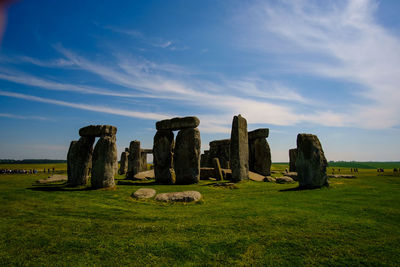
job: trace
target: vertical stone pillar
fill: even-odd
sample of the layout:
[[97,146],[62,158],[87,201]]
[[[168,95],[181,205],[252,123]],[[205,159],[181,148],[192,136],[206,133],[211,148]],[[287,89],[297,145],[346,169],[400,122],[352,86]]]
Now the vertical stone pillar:
[[67,155],[67,162],[68,184],[72,186],[84,185],[88,185],[89,173],[89,169],[91,165],[93,150],[93,144],[95,140],[95,137],[82,137],[77,141],[72,141]]
[[174,152],[174,168],[176,176],[176,183],[181,184],[189,184],[198,183],[200,179],[200,154],[201,144],[200,131],[196,128],[187,128],[179,131],[176,138],[176,144]]
[[148,170],[147,169],[147,153],[142,151],[141,152],[140,161],[141,159],[140,168],[140,172]]
[[271,153],[269,145],[266,139],[269,134],[269,128],[261,128],[256,130],[255,130],[248,133],[249,145],[249,167],[250,171],[258,173],[262,175],[266,176],[270,175],[271,161]]
[[121,153],[120,162],[120,166],[119,173],[120,175],[125,174],[127,173],[128,169],[128,162],[129,150],[127,147],[124,152]]
[[296,172],[296,165],[297,153],[297,149],[295,148],[293,149],[289,149],[289,171],[292,172]]
[[174,136],[173,132],[170,130],[158,130],[154,136],[153,147],[153,159],[154,167],[155,179],[157,183],[167,184],[171,184],[175,183],[175,177],[171,173],[170,169],[172,169],[173,163]]
[[233,117],[231,134],[230,149],[230,164],[232,172],[232,180],[237,181],[248,180],[249,162],[249,154],[247,124],[247,120],[240,115]]
[[115,135],[102,135],[98,141],[94,149],[93,155],[92,168],[92,178],[91,180],[93,188],[106,188],[115,186],[114,176],[118,168],[117,154],[116,137]]
[[326,173],[327,161],[324,155],[323,149],[317,136],[310,134],[298,134],[297,139],[297,152],[296,167],[298,175],[299,186],[305,188],[316,188],[324,186],[329,186],[327,174]]
[[130,142],[128,161],[128,169],[127,173],[126,178],[131,179],[129,178],[134,178],[135,175],[141,171],[141,154],[140,141],[135,140]]

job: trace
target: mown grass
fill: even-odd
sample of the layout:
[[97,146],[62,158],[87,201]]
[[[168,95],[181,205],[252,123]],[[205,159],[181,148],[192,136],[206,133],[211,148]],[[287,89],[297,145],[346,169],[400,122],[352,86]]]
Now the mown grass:
[[[87,190],[83,188],[67,188],[62,185],[35,186],[33,182],[48,174],[26,175],[0,175],[0,265],[153,265],[326,265],[330,266],[343,265],[400,265],[400,193],[400,177],[387,174],[378,176],[375,170],[360,169],[357,179],[331,179],[331,188],[297,191],[296,184],[284,185],[250,181],[237,184],[238,189],[229,189],[211,186],[212,181],[202,181],[197,185],[178,186],[155,185],[151,182],[132,182],[128,185],[118,185],[115,190]],[[134,200],[129,195],[140,187],[150,187],[156,189],[158,193],[187,190],[196,190],[202,193],[203,199],[199,204],[168,204],[158,203],[153,200]],[[273,169],[283,170],[287,165],[273,165]],[[124,177],[117,175],[117,182]]]

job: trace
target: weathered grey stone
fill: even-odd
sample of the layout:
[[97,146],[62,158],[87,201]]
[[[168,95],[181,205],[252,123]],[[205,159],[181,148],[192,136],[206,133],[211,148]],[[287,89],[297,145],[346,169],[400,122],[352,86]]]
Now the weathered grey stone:
[[291,177],[293,180],[298,181],[298,176],[297,172],[288,172],[283,174],[285,175],[283,176]]
[[261,175],[257,173],[250,171],[248,172],[249,178],[250,180],[257,181],[263,181],[265,177],[264,175]]
[[221,168],[219,161],[219,159],[217,158],[213,158],[213,162],[214,172],[215,177],[217,181],[223,180],[224,177],[223,176]]
[[154,169],[150,170],[149,170],[137,173],[134,177],[135,179],[139,180],[154,179],[155,177],[154,173]]
[[79,130],[79,135],[81,136],[96,137],[100,137],[104,135],[116,135],[117,131],[117,128],[113,126],[109,125],[90,125],[85,127],[84,127]]
[[144,153],[142,148],[140,155],[140,172],[146,171],[147,169],[147,153]]
[[296,172],[296,166],[297,152],[297,148],[293,148],[295,149],[289,149],[289,171],[292,172]]
[[209,180],[209,178],[214,178],[215,174],[214,168],[208,167],[201,167],[200,170],[200,179],[203,180]]
[[274,177],[270,176],[266,176],[263,181],[266,182],[276,182],[276,179]]
[[133,198],[140,199],[146,199],[154,197],[156,193],[156,190],[149,188],[140,188],[131,195]]
[[212,167],[212,161],[211,163],[212,158],[218,158],[220,162],[221,168],[225,168],[229,169],[230,167],[230,139],[225,139],[221,140],[215,140],[209,143],[210,148],[209,153],[209,161],[207,165],[204,166]]
[[170,130],[174,131],[175,130],[179,130],[189,128],[196,128],[200,124],[200,120],[197,117],[191,116],[187,117],[178,117],[170,119],[160,121],[156,122],[156,129],[159,130]]
[[328,178],[326,173],[327,161],[324,155],[323,149],[317,136],[310,134],[298,134],[297,139],[297,154],[296,167],[298,175],[299,187],[311,188],[320,187],[329,185]]
[[209,165],[210,158],[209,157],[209,150],[205,150],[203,154],[201,154],[200,159],[200,166],[203,167],[208,167]]
[[37,183],[42,184],[54,183],[59,182],[63,182],[68,181],[68,177],[64,175],[53,175],[45,179],[41,179],[36,181]]
[[343,174],[345,175],[328,175],[329,178],[343,178],[352,179],[357,177],[353,175],[349,175]]
[[174,168],[176,176],[176,183],[181,184],[191,184],[199,182],[200,178],[200,152],[201,146],[200,131],[196,128],[187,128],[179,131],[176,138],[176,143],[174,153]]
[[165,193],[158,194],[156,195],[155,200],[165,202],[195,202],[200,200],[202,196],[201,195],[198,191],[185,191],[181,192],[177,192]]
[[95,140],[95,137],[82,137],[77,141],[72,141],[67,155],[67,164],[68,184],[72,186],[84,185],[88,185],[89,174],[89,170],[92,164],[93,144]]
[[285,176],[281,177],[277,177],[276,179],[276,183],[284,184],[285,183],[294,183],[294,180],[292,178]]
[[247,123],[246,119],[238,115],[233,118],[231,134],[230,151],[230,162],[232,173],[232,180],[235,181],[247,180],[248,179],[249,164],[248,166],[249,160]]
[[265,176],[271,175],[270,168],[271,170],[271,154],[269,145],[266,138],[262,138],[250,139],[249,137],[249,170]]
[[93,188],[106,188],[115,186],[114,176],[118,168],[117,153],[116,139],[115,135],[113,136],[102,136],[98,141],[94,149],[93,155],[92,166],[92,178],[91,180]]
[[133,178],[135,175],[141,171],[141,162],[142,164],[141,158],[141,154],[140,141],[136,140],[130,142],[130,146],[129,148],[130,152],[128,156],[128,170],[126,174],[126,178],[129,179]]
[[157,183],[167,184],[171,184],[175,183],[175,179],[172,177],[170,169],[172,168],[173,164],[174,135],[172,131],[157,131],[154,137],[153,150],[153,161],[154,165],[155,179]]
[[268,137],[269,135],[269,129],[267,128],[261,128],[259,129],[258,129],[248,132],[248,139],[250,140],[262,138],[264,139]]
[[128,169],[128,160],[129,152],[125,152],[127,151],[121,153],[120,162],[119,174],[122,175],[127,173]]

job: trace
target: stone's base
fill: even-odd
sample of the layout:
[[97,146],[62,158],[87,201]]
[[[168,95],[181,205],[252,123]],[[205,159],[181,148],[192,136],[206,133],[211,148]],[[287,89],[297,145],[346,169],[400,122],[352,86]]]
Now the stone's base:
[[199,192],[195,191],[182,191],[184,192],[179,192],[163,193],[156,195],[155,200],[165,202],[196,202],[200,200],[202,196]]

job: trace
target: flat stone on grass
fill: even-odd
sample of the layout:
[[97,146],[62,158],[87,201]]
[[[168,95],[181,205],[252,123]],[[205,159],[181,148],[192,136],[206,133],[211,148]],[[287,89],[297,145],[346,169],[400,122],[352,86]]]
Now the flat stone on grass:
[[157,194],[155,198],[155,200],[165,202],[196,202],[200,200],[202,196],[201,195],[198,191],[185,191],[181,192],[177,192],[165,193]]
[[285,183],[292,183],[295,181],[292,178],[285,176],[281,177],[276,178],[276,183],[284,184]]
[[133,198],[140,199],[145,199],[154,197],[156,193],[156,190],[149,188],[140,188],[131,195]]

